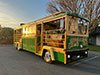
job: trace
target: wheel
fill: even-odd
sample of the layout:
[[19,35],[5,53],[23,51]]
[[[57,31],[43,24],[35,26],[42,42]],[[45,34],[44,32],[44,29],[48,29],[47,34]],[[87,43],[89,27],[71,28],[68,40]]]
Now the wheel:
[[21,50],[20,47],[17,47],[17,50],[20,51]]
[[52,63],[52,61],[51,56],[49,51],[46,51],[43,58],[44,58],[44,61],[48,63]]
[[18,43],[16,48],[19,52],[21,49],[18,45]]

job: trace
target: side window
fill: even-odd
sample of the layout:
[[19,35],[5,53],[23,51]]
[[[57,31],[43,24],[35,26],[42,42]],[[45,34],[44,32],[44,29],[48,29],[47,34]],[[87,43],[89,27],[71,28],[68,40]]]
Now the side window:
[[64,29],[65,27],[65,18],[60,18],[62,19],[59,19],[45,23],[44,25],[44,29],[47,30],[51,30],[60,29]]
[[68,25],[68,29],[69,33],[73,34],[78,33],[78,26],[77,22],[78,22],[76,17],[74,17],[70,16],[69,19]]
[[60,29],[64,29],[65,27],[65,20],[64,19],[60,19]]
[[78,28],[79,34],[87,34],[88,28],[89,23],[82,19],[79,19],[78,24]]

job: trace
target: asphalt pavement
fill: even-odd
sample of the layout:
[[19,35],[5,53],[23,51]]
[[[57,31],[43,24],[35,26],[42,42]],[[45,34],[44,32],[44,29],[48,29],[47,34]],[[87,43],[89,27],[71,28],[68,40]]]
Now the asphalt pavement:
[[100,53],[98,52],[93,52],[89,51],[89,56],[86,58],[79,61],[75,61],[75,62],[64,65],[63,63],[56,62],[52,64],[45,63],[42,59],[41,57],[35,55],[35,54],[25,51],[17,51],[14,46],[10,45],[0,45],[0,75],[100,75]]

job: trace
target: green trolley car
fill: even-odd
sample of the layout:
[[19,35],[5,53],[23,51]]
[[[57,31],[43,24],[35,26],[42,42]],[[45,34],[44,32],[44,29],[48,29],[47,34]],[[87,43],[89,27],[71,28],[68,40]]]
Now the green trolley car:
[[88,19],[83,17],[79,15],[74,13],[62,12],[59,12],[55,13],[40,19],[29,23],[24,24],[26,25],[22,25],[18,27],[17,26],[14,32],[14,42],[16,49],[21,50],[21,49],[29,51],[35,53],[37,55],[41,56],[46,62],[50,63],[54,61],[64,62],[63,63],[65,64],[71,61],[72,61],[83,58],[88,56],[88,31],[89,21]]

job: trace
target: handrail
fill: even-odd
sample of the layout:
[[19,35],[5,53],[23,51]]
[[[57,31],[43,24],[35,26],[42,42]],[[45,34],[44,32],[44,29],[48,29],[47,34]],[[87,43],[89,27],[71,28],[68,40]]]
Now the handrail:
[[43,33],[47,33],[47,34],[52,33],[55,34],[53,33],[57,33],[57,31],[60,31],[60,33],[64,33],[65,31],[65,29],[54,29],[56,30],[51,30],[43,31]]
[[65,45],[63,43],[59,43],[53,42],[42,42],[48,44],[48,43],[52,44],[50,43],[61,45]]
[[44,39],[55,40],[60,40],[64,41],[64,39],[60,39],[54,38],[53,39],[49,38],[42,38]]

